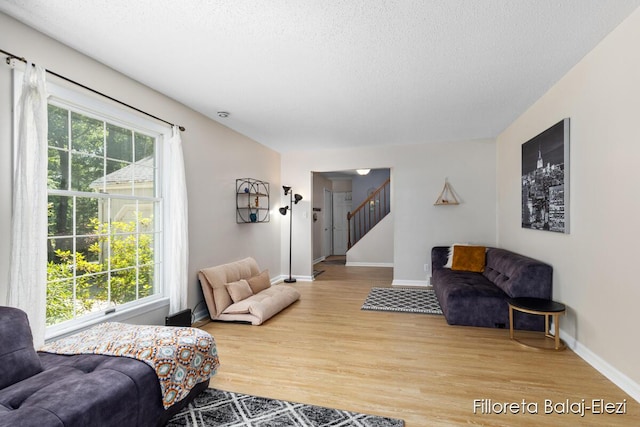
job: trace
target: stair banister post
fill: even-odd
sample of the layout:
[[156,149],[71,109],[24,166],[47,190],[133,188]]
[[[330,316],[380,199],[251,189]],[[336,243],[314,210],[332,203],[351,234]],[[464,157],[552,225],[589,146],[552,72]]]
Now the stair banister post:
[[348,212],[347,214],[348,228],[348,249],[350,249],[352,245],[351,240],[351,212]]

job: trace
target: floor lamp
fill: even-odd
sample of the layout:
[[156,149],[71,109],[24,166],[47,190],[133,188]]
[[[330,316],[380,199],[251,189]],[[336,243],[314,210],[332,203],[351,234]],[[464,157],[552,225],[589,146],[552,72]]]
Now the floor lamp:
[[292,259],[292,211],[293,205],[297,203],[304,198],[301,195],[297,194],[294,195],[292,191],[290,186],[283,186],[284,195],[290,195],[290,202],[289,206],[279,208],[280,214],[285,215],[287,214],[287,211],[291,211],[289,216],[290,220],[289,253],[289,277],[283,280],[286,283],[292,283],[296,282],[296,279],[292,277],[291,271]]

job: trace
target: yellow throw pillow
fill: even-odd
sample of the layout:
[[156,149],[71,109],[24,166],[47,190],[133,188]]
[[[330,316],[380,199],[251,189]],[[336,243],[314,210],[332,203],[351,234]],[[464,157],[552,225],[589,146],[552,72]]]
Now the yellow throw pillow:
[[476,272],[484,272],[485,260],[486,248],[483,246],[455,246],[453,253],[452,270]]
[[265,270],[257,275],[247,279],[247,281],[253,293],[256,294],[265,289],[268,289],[271,285],[269,274],[269,270]]
[[253,295],[251,288],[246,280],[242,279],[238,281],[226,284],[226,288],[234,303],[241,301]]

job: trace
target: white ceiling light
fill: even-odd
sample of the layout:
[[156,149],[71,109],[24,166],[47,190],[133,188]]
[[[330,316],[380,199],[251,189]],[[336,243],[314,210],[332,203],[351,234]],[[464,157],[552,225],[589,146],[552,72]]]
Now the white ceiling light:
[[370,171],[370,169],[357,169],[356,171],[359,175],[363,175],[363,176],[368,174]]

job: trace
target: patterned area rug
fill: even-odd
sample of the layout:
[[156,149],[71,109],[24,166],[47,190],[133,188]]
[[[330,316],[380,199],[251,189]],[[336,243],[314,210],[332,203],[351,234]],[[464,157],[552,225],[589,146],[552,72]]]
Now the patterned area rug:
[[189,405],[169,421],[168,427],[186,426],[201,427],[207,426],[226,427],[342,427],[352,426],[357,427],[401,427],[405,425],[403,420],[387,418],[285,401],[223,391],[210,388],[204,391]]
[[386,311],[433,314],[443,315],[434,290],[428,289],[404,288],[380,288],[374,287],[371,290],[361,309],[363,310]]

